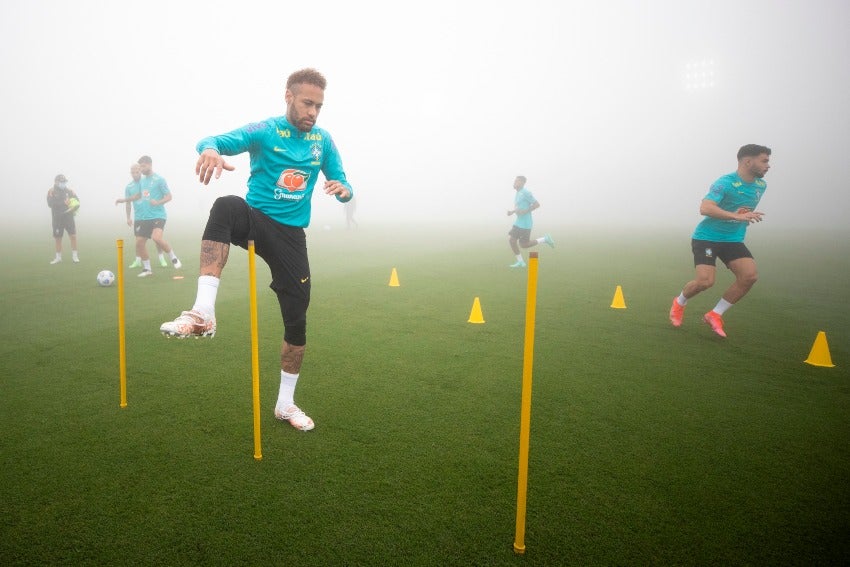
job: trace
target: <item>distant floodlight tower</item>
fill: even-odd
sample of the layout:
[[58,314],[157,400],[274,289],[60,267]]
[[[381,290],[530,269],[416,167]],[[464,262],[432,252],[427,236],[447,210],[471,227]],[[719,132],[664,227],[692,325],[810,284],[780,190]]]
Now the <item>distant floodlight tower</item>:
[[714,60],[709,58],[691,61],[686,64],[684,75],[684,87],[686,91],[694,91],[710,89],[715,86],[716,70]]

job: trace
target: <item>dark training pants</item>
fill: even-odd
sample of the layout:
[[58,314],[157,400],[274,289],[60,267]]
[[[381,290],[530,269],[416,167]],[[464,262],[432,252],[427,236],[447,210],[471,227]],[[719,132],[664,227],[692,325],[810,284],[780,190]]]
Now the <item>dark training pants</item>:
[[292,346],[302,346],[306,344],[306,315],[310,300],[311,284],[305,232],[303,228],[281,224],[257,209],[250,207],[243,198],[236,196],[219,197],[214,203],[203,236],[204,240],[232,244],[247,249],[249,239],[254,241],[256,254],[264,260],[271,270],[272,280],[270,287],[277,295],[284,324],[284,340]]

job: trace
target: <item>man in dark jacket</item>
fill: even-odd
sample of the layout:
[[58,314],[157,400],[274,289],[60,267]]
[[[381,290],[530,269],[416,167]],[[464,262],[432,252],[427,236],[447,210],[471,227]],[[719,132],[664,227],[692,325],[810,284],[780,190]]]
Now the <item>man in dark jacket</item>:
[[56,264],[62,261],[62,242],[63,234],[67,231],[70,240],[72,251],[72,259],[75,264],[79,262],[77,247],[76,230],[74,217],[79,207],[79,201],[76,193],[67,186],[67,178],[62,174],[55,176],[54,185],[47,193],[47,203],[52,212],[52,228],[55,241],[55,257],[49,264]]

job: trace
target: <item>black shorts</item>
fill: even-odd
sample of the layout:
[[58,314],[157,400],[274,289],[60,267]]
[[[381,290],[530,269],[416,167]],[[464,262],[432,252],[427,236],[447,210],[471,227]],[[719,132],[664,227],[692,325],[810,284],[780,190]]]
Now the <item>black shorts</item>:
[[515,238],[520,241],[526,241],[530,240],[531,233],[531,229],[527,229],[518,227],[514,225],[509,232],[509,236]]
[[53,215],[52,220],[52,226],[53,236],[56,238],[61,238],[66,230],[68,235],[72,236],[76,234],[74,215],[72,214],[62,214],[58,215]]
[[716,265],[716,258],[720,258],[728,268],[729,262],[742,258],[753,258],[752,254],[743,242],[721,242],[692,239],[692,249],[694,257],[694,265]]
[[152,219],[150,220],[137,220],[134,224],[134,232],[137,237],[151,238],[153,230],[158,228],[163,230],[166,223],[166,219]]
[[310,300],[311,284],[305,232],[303,228],[284,225],[272,219],[257,209],[250,207],[242,197],[228,196],[217,199],[213,205],[203,236],[204,240],[229,243],[247,249],[249,239],[254,241],[256,254],[264,260],[271,270],[272,281],[269,287],[277,293],[285,326],[290,327],[306,325],[306,314]]

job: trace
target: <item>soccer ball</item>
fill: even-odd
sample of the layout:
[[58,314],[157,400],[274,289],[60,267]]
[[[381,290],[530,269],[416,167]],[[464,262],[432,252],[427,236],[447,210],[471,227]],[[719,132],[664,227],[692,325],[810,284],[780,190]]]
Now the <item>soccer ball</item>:
[[112,285],[115,281],[115,277],[114,273],[108,270],[103,270],[97,274],[97,283],[101,286],[107,287]]
[[78,199],[72,197],[68,202],[68,208],[66,212],[70,212],[76,215],[80,207],[80,203]]

